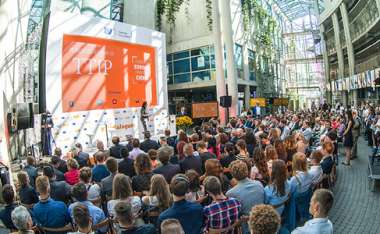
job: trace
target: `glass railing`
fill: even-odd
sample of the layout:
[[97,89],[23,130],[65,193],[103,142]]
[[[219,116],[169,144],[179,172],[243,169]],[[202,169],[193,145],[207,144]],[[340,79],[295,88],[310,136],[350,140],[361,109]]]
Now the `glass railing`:
[[352,37],[353,41],[359,38],[362,34],[368,30],[371,25],[379,19],[379,10],[377,9],[376,0],[368,0],[366,4],[361,11],[354,19],[350,24],[350,30]]

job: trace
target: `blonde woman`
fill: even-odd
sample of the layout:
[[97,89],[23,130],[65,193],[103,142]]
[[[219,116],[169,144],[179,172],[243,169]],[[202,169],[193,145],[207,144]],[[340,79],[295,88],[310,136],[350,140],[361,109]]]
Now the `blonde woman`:
[[162,175],[158,174],[156,174],[152,176],[151,181],[151,186],[150,188],[149,195],[145,196],[142,197],[142,202],[146,205],[150,207],[155,207],[159,208],[159,212],[165,210],[171,206],[172,200],[171,194],[169,190],[169,187],[165,179]]

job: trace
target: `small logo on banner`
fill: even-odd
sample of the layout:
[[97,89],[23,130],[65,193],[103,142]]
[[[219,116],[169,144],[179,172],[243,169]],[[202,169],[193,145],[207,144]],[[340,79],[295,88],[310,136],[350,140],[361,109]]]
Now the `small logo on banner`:
[[105,26],[104,29],[104,33],[108,35],[111,35],[113,30],[112,29],[112,28]]

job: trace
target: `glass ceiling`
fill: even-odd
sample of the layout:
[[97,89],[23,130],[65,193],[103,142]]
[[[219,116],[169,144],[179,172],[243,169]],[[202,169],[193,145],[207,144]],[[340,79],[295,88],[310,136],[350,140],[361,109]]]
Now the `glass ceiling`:
[[303,17],[310,14],[311,15],[319,15],[319,13],[323,11],[323,1],[325,0],[274,0],[283,13],[287,16],[290,21]]

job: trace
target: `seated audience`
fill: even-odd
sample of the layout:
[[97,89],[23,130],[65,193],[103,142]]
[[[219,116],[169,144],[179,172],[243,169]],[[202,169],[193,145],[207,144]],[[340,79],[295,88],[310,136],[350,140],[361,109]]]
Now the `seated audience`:
[[287,202],[290,197],[291,187],[289,182],[287,180],[287,169],[285,163],[281,160],[274,160],[272,164],[272,171],[269,184],[264,188],[265,196],[265,203],[273,206],[277,211],[280,216],[283,212],[285,207],[286,200]]
[[129,153],[127,149],[126,148],[122,148],[121,151],[121,155],[123,159],[118,163],[118,169],[119,173],[123,173],[123,174],[128,176],[131,178],[136,175],[134,167],[134,162],[133,160],[129,158]]
[[[88,200],[88,192],[86,188],[86,186],[83,182],[79,182],[72,187],[72,196],[75,200],[77,202],[71,203],[69,207],[68,212],[73,220],[74,220],[73,211],[74,207],[80,204],[84,205],[88,208],[90,215],[92,219],[92,225],[95,225],[101,222],[106,218],[104,213],[103,210],[96,206]],[[101,232],[105,232],[108,228],[102,228]]]
[[323,156],[322,152],[317,150],[317,151],[312,152],[311,157],[310,155],[311,163],[312,164],[308,172],[310,175],[312,179],[312,184],[315,185],[316,185],[321,182],[323,177],[322,178],[323,173],[322,169],[320,165],[320,162]]
[[48,165],[43,168],[43,175],[48,177],[49,178],[50,190],[50,196],[53,200],[60,201],[61,201],[67,204],[69,202],[71,194],[71,188],[69,184],[68,184],[64,181],[56,181],[56,176],[54,173],[53,167],[49,165]]
[[[61,171],[61,169],[64,170],[62,169],[64,168],[60,168],[61,164],[61,160],[58,156],[52,156],[50,163],[53,167],[55,176],[57,181],[65,181],[64,172]],[[67,172],[67,166],[65,161],[63,159],[62,161],[64,161],[65,172]],[[56,148],[56,150],[58,149],[60,148]]]
[[160,212],[167,209],[171,206],[172,200],[171,194],[169,190],[169,187],[165,179],[162,175],[157,174],[152,176],[151,181],[151,185],[149,193],[147,196],[142,197],[142,202],[147,206],[150,208],[157,208]]
[[65,181],[70,185],[74,185],[79,182],[79,167],[78,162],[74,159],[69,159],[68,161],[67,159],[68,173],[67,171],[64,175],[65,177]]
[[32,234],[35,232],[32,230],[33,224],[33,222],[30,214],[28,210],[23,206],[18,206],[12,211],[11,216],[12,221],[14,225],[18,231],[17,233],[20,234]]
[[[237,185],[231,189],[226,193],[226,196],[236,198],[241,204],[241,215],[248,216],[252,208],[257,205],[264,203],[264,188],[260,182],[254,180],[248,179],[248,174],[249,176],[247,164],[242,161],[238,160],[231,163],[230,166],[230,172],[235,180],[237,181]],[[243,225],[244,233],[249,233],[247,225]]]
[[30,156],[28,156],[26,160],[26,166],[22,169],[28,174],[30,185],[34,188],[35,186],[35,181],[38,175],[37,168],[35,166],[35,161],[34,157]]
[[126,149],[125,148],[124,146],[120,144],[120,138],[116,136],[113,136],[112,139],[113,146],[110,147],[109,151],[109,155],[112,157],[119,159],[123,158],[121,153],[122,149]]
[[110,173],[107,169],[106,164],[105,166],[106,154],[104,151],[98,151],[95,155],[96,163],[95,167],[92,168],[92,178],[94,182],[98,183],[102,182],[100,181],[110,175]]
[[222,189],[223,193],[227,192],[228,190],[231,186],[231,184],[229,180],[223,172],[223,169],[218,159],[210,159],[206,161],[205,166],[205,174],[200,177],[200,181],[203,182],[206,177],[210,176],[214,176],[218,178],[222,186]]
[[106,161],[106,165],[107,169],[110,173],[110,175],[103,179],[102,179],[100,184],[101,186],[101,191],[102,197],[106,198],[108,200],[107,198],[110,198],[112,195],[112,188],[113,180],[115,176],[118,172],[118,164],[116,159],[111,157],[109,157]]
[[202,163],[200,158],[194,156],[194,150],[192,144],[188,143],[186,143],[183,147],[183,149],[184,159],[179,162],[179,165],[182,173],[184,173],[188,170],[192,169],[196,171],[198,172],[196,173],[202,174]]
[[312,182],[312,177],[307,171],[307,162],[305,154],[301,153],[297,152],[299,153],[294,154],[292,163],[293,175],[290,180],[290,183],[293,189],[294,187],[296,192],[297,190],[297,193],[303,193],[307,191],[311,188]]
[[169,162],[170,157],[174,154],[174,149],[170,146],[162,146],[158,151],[158,158],[162,165],[152,171],[155,174],[162,174],[165,178],[169,184],[174,175],[180,173],[180,166],[177,164],[173,164]]
[[75,159],[77,160],[79,167],[80,168],[87,166],[89,166],[89,158],[90,158],[89,154],[83,151],[83,148],[81,144],[80,143],[76,143],[75,146],[77,153],[77,155]]
[[324,142],[322,145],[322,151],[323,157],[320,163],[320,165],[324,174],[330,174],[332,170],[334,163],[333,155],[332,155],[334,151],[334,146],[332,142]]
[[173,195],[173,205],[169,208],[160,214],[158,220],[158,226],[160,227],[162,222],[167,219],[177,219],[181,224],[186,234],[200,234],[203,224],[203,209],[201,205],[193,202],[186,201],[185,196],[189,189],[189,179],[183,174],[178,174],[174,176],[170,184],[170,189]]
[[251,231],[251,234],[277,234],[280,228],[281,222],[280,216],[279,215],[273,207],[268,205],[258,205],[254,207],[253,207],[250,214],[248,223]]
[[30,206],[38,202],[38,196],[35,190],[29,183],[29,178],[28,174],[24,171],[20,171],[17,175],[19,186],[19,192],[18,192],[21,204],[26,205],[29,207]]
[[224,195],[222,191],[222,187],[220,181],[217,177],[213,176],[208,176],[204,182],[205,191],[211,196],[213,202],[209,205],[204,207],[203,211],[205,219],[205,232],[210,231],[210,229],[223,229],[228,228],[238,221],[240,213],[241,205],[237,199],[233,198],[229,198]]
[[91,182],[92,180],[92,173],[91,168],[87,167],[85,167],[80,170],[80,173],[79,178],[80,176],[80,181],[85,184],[87,192],[88,200],[92,202],[94,205],[101,206],[98,203],[101,197],[101,190],[99,185]]
[[68,171],[67,166],[67,165],[66,161],[62,159],[62,151],[61,149],[57,147],[54,151],[54,155],[52,157],[51,161],[55,168],[56,168],[64,174],[65,173]]
[[119,225],[119,233],[122,234],[156,234],[156,230],[154,226],[151,224],[136,225],[136,218],[133,213],[131,204],[127,202],[121,201],[116,204],[115,209],[116,219]]
[[132,144],[133,148],[129,153],[129,158],[133,160],[135,160],[136,159],[138,155],[146,153],[144,151],[140,149],[140,143],[139,139],[136,139],[136,138],[132,140]]
[[73,219],[78,229],[76,232],[69,232],[69,234],[94,234],[94,232],[92,230],[92,220],[88,209],[87,206],[81,204],[77,204],[73,209]]
[[15,230],[16,228],[12,221],[11,214],[13,210],[18,206],[15,202],[15,194],[12,186],[8,184],[2,188],[2,198],[5,204],[5,205],[0,211],[0,219],[5,227],[11,230]]
[[137,175],[132,178],[132,187],[135,192],[140,195],[147,194],[150,188],[150,182],[152,175],[153,177],[151,161],[147,154],[144,153],[137,156],[134,163],[135,170]]
[[200,141],[196,144],[196,148],[199,154],[200,159],[201,157],[202,167],[202,171],[204,174],[205,170],[205,164],[206,160],[211,159],[212,159],[216,158],[215,154],[212,153],[208,151],[206,143],[204,141]]
[[145,140],[141,143],[140,147],[144,152],[148,153],[150,149],[158,150],[160,146],[159,146],[157,142],[150,139],[151,135],[150,132],[145,132],[144,135]]
[[237,159],[241,160],[245,160],[249,158],[249,154],[247,149],[246,142],[242,139],[241,139],[237,141],[236,145],[237,151],[238,149],[238,154],[236,156]]
[[204,188],[202,184],[201,186],[199,174],[194,170],[191,169],[191,170],[186,171],[186,176],[188,177],[189,181],[189,190],[186,194],[186,200],[191,202],[200,201],[203,197],[204,199]]
[[[68,210],[64,202],[58,201],[53,200],[50,196],[50,186],[48,177],[44,176],[39,176],[36,180],[36,189],[40,196],[39,197],[40,201],[36,204],[34,206],[32,210],[32,215],[36,224],[43,227],[52,228],[61,228],[66,226],[70,222],[70,218]],[[58,231],[54,233],[59,233]]]
[[328,214],[331,209],[333,205],[334,199],[333,193],[329,190],[325,189],[319,189],[314,192],[310,204],[310,212],[314,218],[305,223],[305,225],[294,230],[291,234],[333,234],[333,226],[332,222],[328,218]]
[[185,233],[179,221],[175,219],[165,219],[161,224],[161,225],[160,229],[162,234],[168,233],[173,234],[185,234]]
[[136,196],[133,196],[133,193],[131,185],[130,178],[126,176],[123,174],[117,174],[114,178],[113,184],[113,188],[112,199],[107,202],[107,207],[108,213],[111,217],[115,217],[115,213],[114,208],[117,203],[121,201],[129,203],[132,207],[132,211],[134,216],[137,218],[141,210],[142,205],[141,202],[140,198]]
[[261,148],[257,147],[254,151],[253,158],[253,165],[250,172],[250,177],[252,180],[256,180],[260,181],[263,185],[264,186],[268,184],[270,177],[268,166],[266,162],[266,157],[264,152]]
[[159,161],[157,159],[157,150],[153,149],[151,149],[148,151],[148,155],[151,161],[152,167],[152,169],[156,169],[159,165]]

